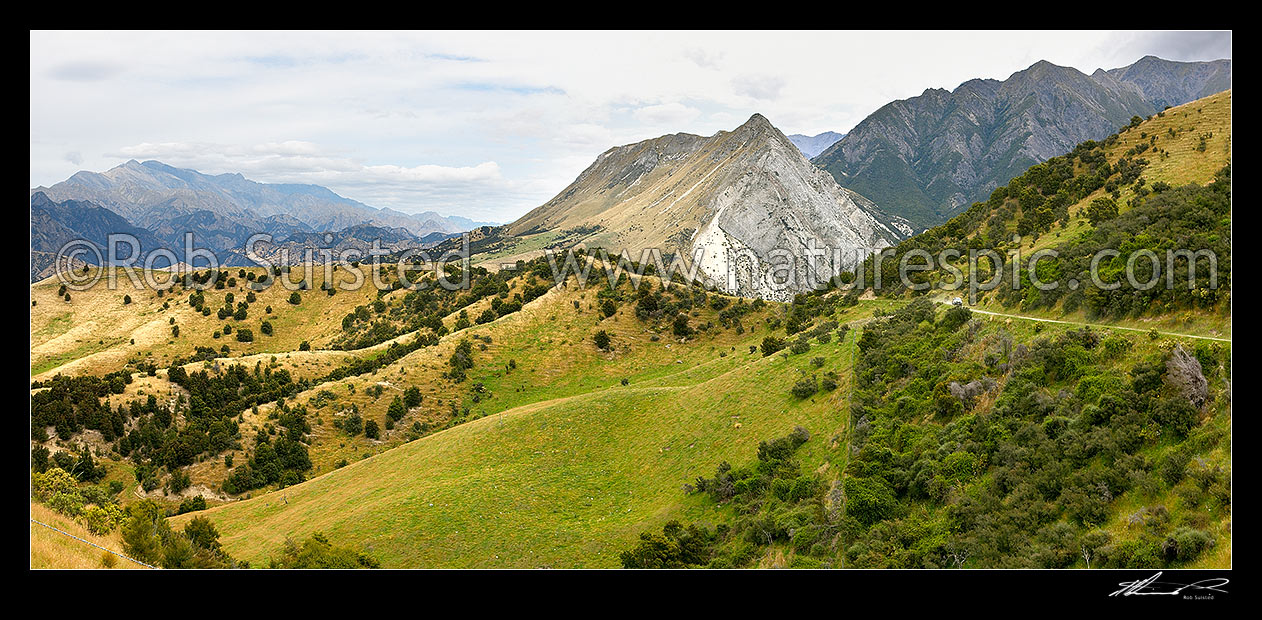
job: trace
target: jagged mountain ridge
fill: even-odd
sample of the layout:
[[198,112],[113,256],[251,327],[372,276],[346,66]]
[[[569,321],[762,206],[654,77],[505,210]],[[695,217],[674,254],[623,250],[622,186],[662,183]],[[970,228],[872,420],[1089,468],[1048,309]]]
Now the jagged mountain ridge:
[[117,213],[134,225],[153,231],[170,231],[193,222],[203,222],[207,227],[184,228],[207,238],[208,247],[216,251],[232,249],[252,233],[267,232],[282,237],[300,232],[335,231],[362,224],[407,229],[418,237],[437,232],[451,234],[483,224],[461,217],[449,218],[433,212],[407,214],[387,208],[378,209],[339,195],[322,186],[299,184],[272,184],[255,182],[238,173],[207,175],[194,170],[177,168],[155,161],[140,162],[132,160],[102,173],[82,171],[50,187],[39,187],[30,191],[44,193],[54,202],[70,200],[91,202]]
[[31,190],[32,252],[54,252],[75,233],[102,247],[109,232],[133,234],[141,239],[145,252],[160,247],[172,250],[184,261],[184,234],[194,234],[194,247],[212,250],[226,265],[248,265],[243,246],[251,236],[262,232],[273,236],[267,247],[316,248],[328,246],[296,241],[300,236],[334,232],[339,239],[369,230],[392,231],[382,243],[393,249],[422,246],[483,224],[463,217],[446,217],[434,212],[407,214],[389,209],[378,209],[341,196],[322,186],[297,184],[267,184],[249,180],[240,174],[209,175],[152,161],[140,162],[132,160],[102,173],[82,171],[55,185]]
[[1189,63],[1169,61],[1150,55],[1131,65],[1106,71],[1100,68],[1091,76],[1097,80],[1105,80],[1105,75],[1138,88],[1146,100],[1152,104],[1156,110],[1179,105],[1231,89],[1231,60],[1225,59],[1209,62]]
[[791,134],[786,137],[809,159],[818,155],[842,138],[846,134],[828,131],[813,136],[809,136],[801,134]]
[[[130,235],[138,241],[142,256],[157,249],[169,250],[176,256],[176,266],[187,265],[183,238],[186,231],[195,231],[194,249],[211,249],[222,266],[252,266],[256,264],[245,251],[246,240],[258,233],[272,233],[273,240],[257,242],[253,248],[256,255],[275,264],[300,262],[311,249],[313,262],[325,262],[320,250],[327,249],[341,253],[353,248],[366,256],[376,239],[382,252],[391,253],[413,248],[424,248],[451,237],[456,233],[435,232],[419,237],[406,228],[357,224],[335,231],[316,231],[288,216],[276,215],[244,225],[241,221],[206,210],[183,212],[161,222],[152,230],[137,227],[112,210],[89,201],[53,201],[41,190],[31,196],[31,282],[56,274],[57,270],[66,268],[67,262],[55,266],[53,258],[64,245],[72,241],[85,241],[101,254],[89,253],[75,257],[74,264],[109,262],[108,239],[111,234]],[[128,264],[131,259],[126,245],[120,243],[114,264]],[[157,268],[168,268],[167,260],[159,259],[152,265]],[[197,259],[194,266],[204,266],[204,260]],[[144,264],[141,259],[129,264]]]
[[917,97],[891,102],[876,111],[812,161],[829,172],[842,185],[867,196],[891,214],[907,218],[920,230],[940,223],[1032,165],[1069,150],[1084,140],[1104,138],[1135,116],[1147,116],[1169,105],[1178,105],[1230,87],[1230,60],[1186,64],[1147,56],[1130,66],[1089,75],[1042,60],[1004,80],[974,79],[953,90],[929,89]]
[[[688,134],[673,134],[608,150],[557,196],[503,229],[506,235],[519,236],[550,232],[615,252],[627,250],[637,259],[645,247],[690,258],[697,247],[706,250],[700,267],[704,277],[726,292],[782,300],[809,287],[806,275],[814,271],[798,260],[793,283],[781,291],[758,282],[753,273],[764,270],[772,250],[788,250],[796,258],[810,245],[841,250],[845,262],[852,263],[856,254],[883,247],[904,236],[878,220],[876,206],[863,197],[836,184],[830,176],[810,164],[791,141],[759,113],[737,129],[705,137]],[[753,253],[760,265],[732,259],[746,250]]]

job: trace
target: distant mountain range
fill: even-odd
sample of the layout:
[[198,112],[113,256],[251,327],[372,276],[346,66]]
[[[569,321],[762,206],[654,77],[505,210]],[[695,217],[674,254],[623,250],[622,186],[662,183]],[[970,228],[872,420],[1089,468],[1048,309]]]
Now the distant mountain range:
[[155,161],[140,162],[133,160],[102,173],[83,171],[56,185],[31,189],[31,243],[33,252],[53,252],[72,238],[85,240],[103,250],[109,233],[130,233],[138,238],[144,252],[160,247],[171,249],[183,260],[183,233],[193,232],[196,247],[211,249],[227,264],[248,264],[241,250],[248,237],[257,233],[271,233],[275,247],[296,248],[296,239],[315,240],[325,233],[337,233],[338,243],[347,243],[345,230],[353,234],[388,230],[395,246],[403,240],[414,246],[430,244],[452,235],[492,223],[430,212],[408,214],[386,208],[374,208],[315,185],[258,183],[237,174],[208,175],[189,169],[180,169]]
[[1231,61],[1175,62],[1148,56],[1129,66],[1088,74],[1042,61],[1003,80],[971,79],[954,90],[928,89],[920,96],[888,103],[811,161],[832,174],[839,184],[867,196],[888,213],[906,218],[919,230],[939,224],[1033,165],[1070,150],[1079,142],[1107,137],[1136,116],[1146,117],[1166,107],[1184,103],[1231,88]]
[[812,158],[818,155],[842,138],[845,134],[829,131],[812,136],[808,136],[801,134],[791,134],[786,137],[808,158]]

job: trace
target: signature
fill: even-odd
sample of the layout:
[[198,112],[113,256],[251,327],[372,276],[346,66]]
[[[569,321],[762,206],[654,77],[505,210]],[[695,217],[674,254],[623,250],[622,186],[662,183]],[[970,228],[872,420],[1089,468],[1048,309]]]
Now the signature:
[[1225,578],[1212,578],[1199,581],[1190,584],[1156,581],[1164,573],[1158,572],[1147,579],[1119,583],[1120,589],[1110,594],[1110,596],[1157,595],[1178,595],[1187,590],[1198,590],[1222,593],[1228,592],[1220,588],[1230,582]]

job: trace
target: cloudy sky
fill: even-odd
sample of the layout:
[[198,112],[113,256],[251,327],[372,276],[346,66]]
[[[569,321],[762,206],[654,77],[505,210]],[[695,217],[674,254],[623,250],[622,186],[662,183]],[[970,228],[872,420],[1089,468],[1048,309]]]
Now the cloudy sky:
[[210,173],[239,172],[256,181],[316,183],[373,206],[412,212],[430,210],[482,220],[508,222],[557,194],[605,149],[669,133],[709,134],[737,126],[757,111],[787,134],[847,130],[888,101],[919,95],[927,88],[953,88],[971,78],[1003,79],[1041,59],[1087,71],[1128,65],[1148,53],[1176,61],[1231,58],[1231,33],[1143,32],[673,32],[205,33],[31,32],[31,187],[59,182],[79,170],[103,171],[131,159],[153,159]]

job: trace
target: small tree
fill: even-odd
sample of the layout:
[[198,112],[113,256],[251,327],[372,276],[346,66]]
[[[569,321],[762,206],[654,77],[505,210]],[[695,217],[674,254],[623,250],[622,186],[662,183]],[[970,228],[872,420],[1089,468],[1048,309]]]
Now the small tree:
[[594,342],[598,349],[603,350],[610,350],[611,338],[605,330],[600,330],[594,334]]
[[390,405],[387,413],[388,419],[397,421],[406,415],[407,409],[402,398],[398,396],[395,396]]
[[301,302],[301,297],[297,291],[292,292],[288,300],[291,304],[295,305],[299,305]]
[[1087,218],[1094,227],[1103,222],[1115,219],[1119,213],[1118,207],[1115,201],[1106,197],[1102,197],[1094,200],[1087,208]]

